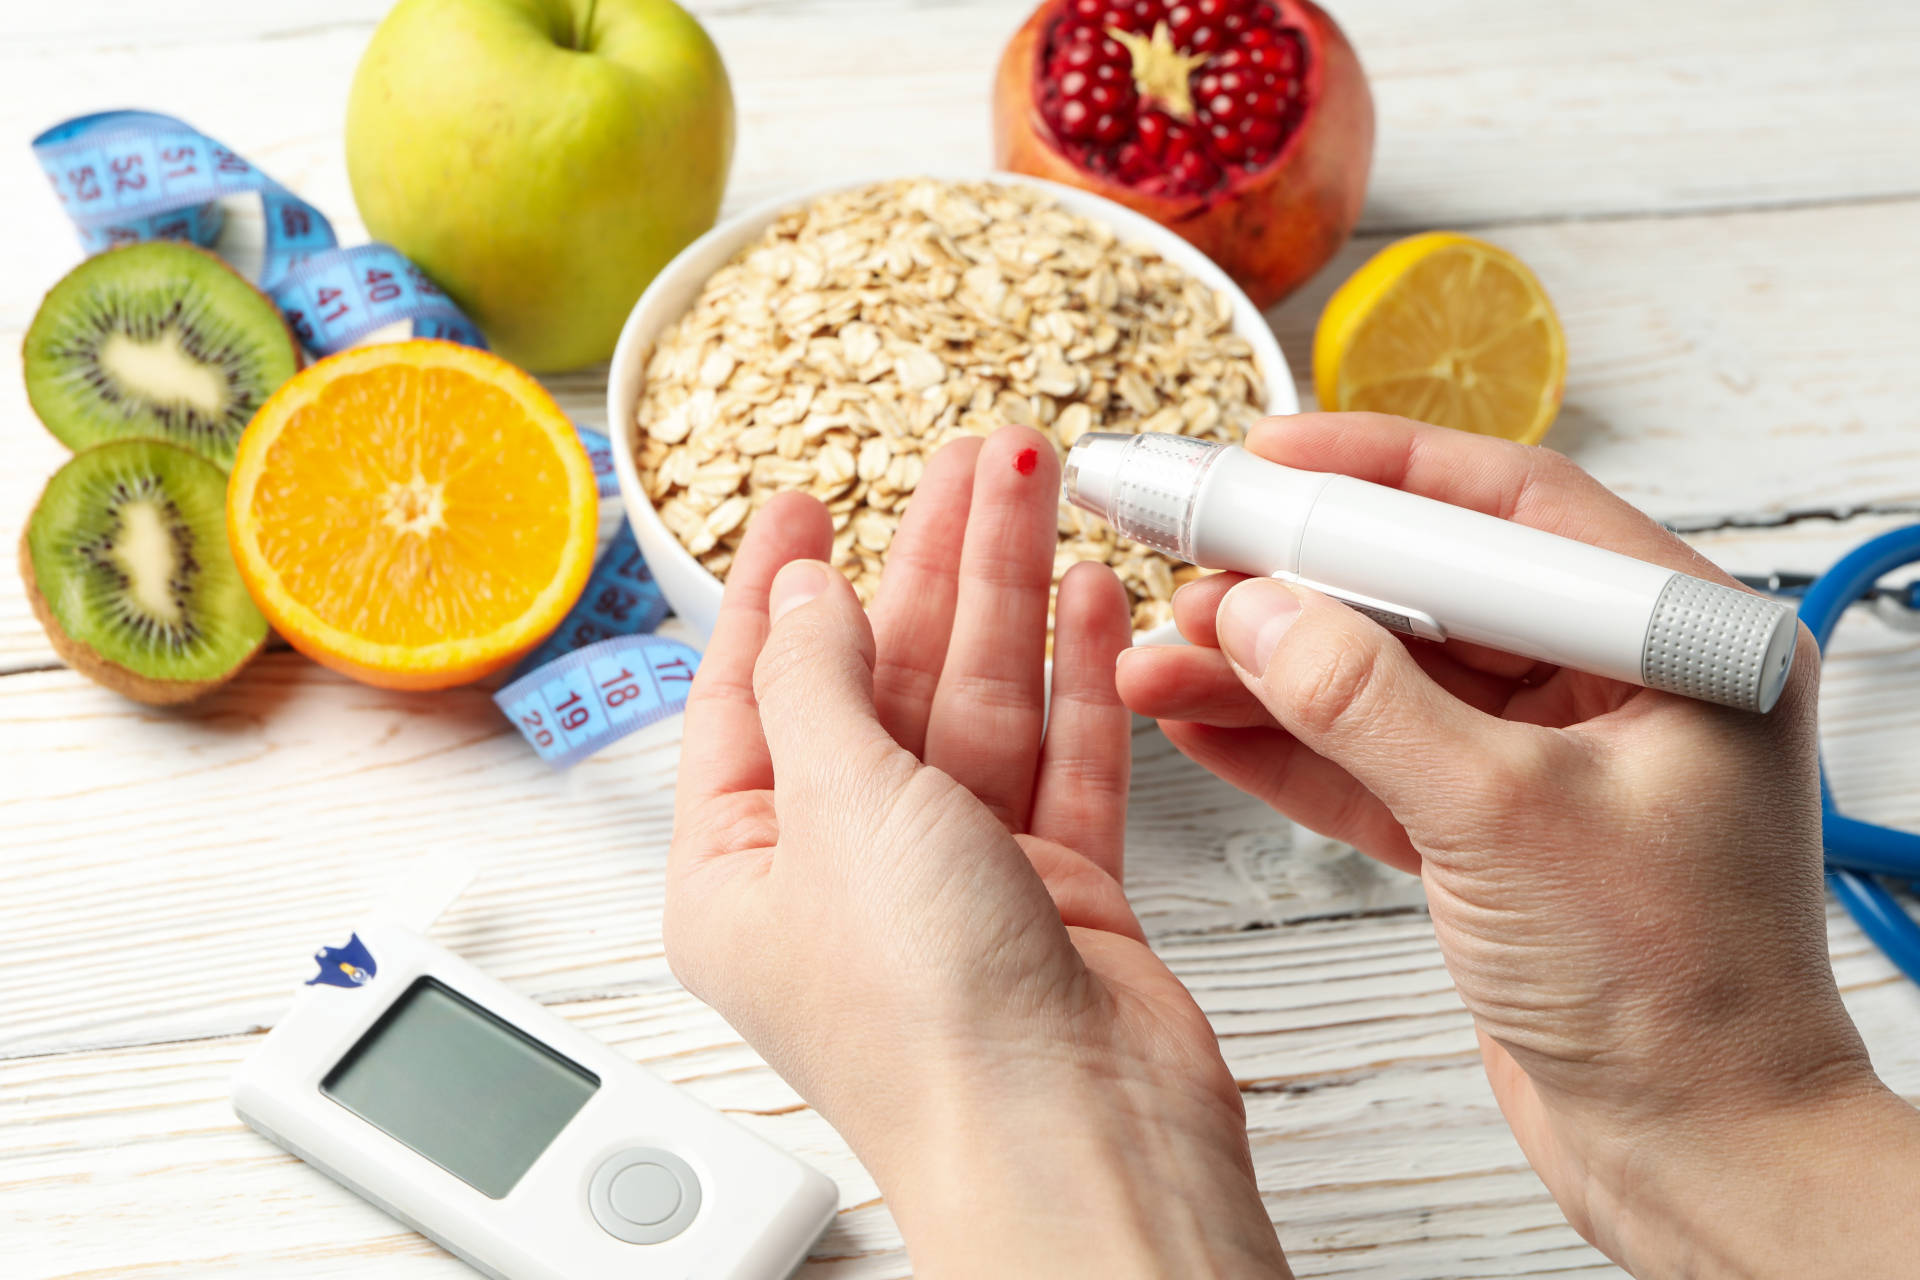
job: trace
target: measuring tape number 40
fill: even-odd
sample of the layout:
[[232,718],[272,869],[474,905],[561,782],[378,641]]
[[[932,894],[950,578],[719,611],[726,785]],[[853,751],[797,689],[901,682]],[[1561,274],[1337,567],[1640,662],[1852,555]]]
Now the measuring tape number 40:
[[[257,192],[265,218],[265,246],[259,281],[307,350],[330,355],[391,324],[410,323],[414,335],[486,347],[480,331],[419,267],[390,246],[377,243],[342,249],[326,216],[232,150],[174,117],[143,111],[113,111],[68,119],[37,136],[32,148],[88,254],[148,239],[179,239],[211,249],[225,224],[221,198]],[[521,663],[494,700],[543,760],[556,768],[568,767],[622,736],[680,712],[700,654],[688,645],[651,634],[670,612],[624,520],[598,561],[580,600],[552,635]],[[576,424],[604,499],[617,494],[610,442],[603,434]]]

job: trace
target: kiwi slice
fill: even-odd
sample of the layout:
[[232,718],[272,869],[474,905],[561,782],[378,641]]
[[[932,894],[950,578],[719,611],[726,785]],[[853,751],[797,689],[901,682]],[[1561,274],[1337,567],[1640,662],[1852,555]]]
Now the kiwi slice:
[[53,476],[30,517],[20,547],[21,572],[35,610],[57,653],[82,674],[137,701],[158,705],[187,701],[229,680],[263,645],[268,623],[249,595],[229,549],[225,518],[226,476],[200,456],[159,440],[137,439],[112,442],[78,453]]
[[50,290],[28,330],[24,353],[26,387],[33,409],[54,435],[76,451],[119,438],[148,437],[169,440],[228,469],[240,434],[262,402],[299,367],[299,350],[276,305],[212,254],[179,242],[150,242],[118,248],[85,260]]

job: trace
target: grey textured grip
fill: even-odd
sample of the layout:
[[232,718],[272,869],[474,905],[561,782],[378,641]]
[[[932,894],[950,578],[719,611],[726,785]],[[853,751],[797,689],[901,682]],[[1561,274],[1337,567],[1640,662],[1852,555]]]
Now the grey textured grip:
[[1777,697],[1793,654],[1795,615],[1787,605],[1750,592],[1676,573],[1663,588],[1650,619],[1644,648],[1643,673],[1645,686],[1745,710],[1768,711]]

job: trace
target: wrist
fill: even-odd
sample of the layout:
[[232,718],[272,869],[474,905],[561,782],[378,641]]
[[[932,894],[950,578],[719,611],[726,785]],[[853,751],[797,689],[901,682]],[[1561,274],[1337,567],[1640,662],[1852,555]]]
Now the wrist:
[[1042,1090],[1009,1087],[977,1101],[955,1092],[929,1107],[922,1122],[872,1155],[862,1151],[904,1235],[918,1275],[934,1280],[1031,1275],[1097,1274],[1115,1280],[1133,1276],[1270,1277],[1290,1275],[1253,1175],[1242,1113],[1219,1103],[1089,1076]]
[[1920,1248],[1920,1226],[1911,1215],[1911,1189],[1920,1183],[1920,1112],[1870,1076],[1773,1111],[1676,1128],[1662,1140],[1619,1145],[1593,1162],[1588,1209],[1595,1243],[1637,1277],[1746,1277],[1832,1275],[1868,1280],[1908,1275]]

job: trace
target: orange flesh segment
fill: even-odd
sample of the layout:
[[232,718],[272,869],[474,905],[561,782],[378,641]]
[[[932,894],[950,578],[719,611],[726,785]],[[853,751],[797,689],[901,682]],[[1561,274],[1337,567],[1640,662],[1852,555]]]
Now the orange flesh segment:
[[331,627],[374,644],[413,647],[492,633],[522,617],[558,575],[569,548],[569,478],[549,433],[508,393],[458,369],[394,363],[335,377],[313,402],[291,413],[268,448],[251,508],[272,515],[255,523],[259,550],[287,593]]

